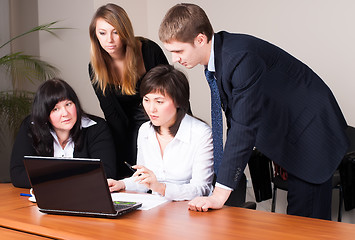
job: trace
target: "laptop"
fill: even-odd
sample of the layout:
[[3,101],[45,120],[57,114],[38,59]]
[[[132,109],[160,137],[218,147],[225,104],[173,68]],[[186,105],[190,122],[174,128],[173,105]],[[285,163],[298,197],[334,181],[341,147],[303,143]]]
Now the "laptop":
[[24,163],[28,176],[30,180],[39,210],[44,213],[99,217],[117,217],[139,208],[143,204],[136,202],[128,202],[112,201],[106,177],[101,161],[98,159],[72,158],[42,157],[38,156],[24,156]]

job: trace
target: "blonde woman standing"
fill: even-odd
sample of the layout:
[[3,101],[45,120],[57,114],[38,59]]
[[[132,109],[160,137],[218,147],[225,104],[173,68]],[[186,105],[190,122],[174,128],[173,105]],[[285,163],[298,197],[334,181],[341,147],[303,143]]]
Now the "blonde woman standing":
[[121,178],[131,175],[130,170],[123,164],[125,160],[133,166],[136,162],[137,147],[136,142],[138,130],[141,124],[148,120],[141,105],[141,98],[139,94],[139,88],[141,80],[145,73],[156,66],[162,64],[169,64],[161,48],[154,42],[148,39],[134,36],[133,28],[129,18],[124,9],[114,4],[108,4],[99,8],[93,16],[89,29],[91,44],[91,61],[89,65],[89,72],[92,84],[99,101],[103,112],[113,135],[117,152],[117,178]]

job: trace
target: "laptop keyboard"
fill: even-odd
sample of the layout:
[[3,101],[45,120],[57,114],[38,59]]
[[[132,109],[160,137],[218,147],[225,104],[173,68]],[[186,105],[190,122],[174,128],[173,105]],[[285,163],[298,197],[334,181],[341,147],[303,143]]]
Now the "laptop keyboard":
[[131,202],[117,201],[112,202],[114,203],[115,210],[119,210],[126,209],[137,203],[135,202]]

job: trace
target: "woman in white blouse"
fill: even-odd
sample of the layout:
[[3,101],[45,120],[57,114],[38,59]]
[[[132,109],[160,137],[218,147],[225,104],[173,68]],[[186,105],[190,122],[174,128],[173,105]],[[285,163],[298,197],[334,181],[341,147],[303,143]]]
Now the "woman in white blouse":
[[189,84],[185,75],[174,67],[169,65],[161,65],[150,70],[146,75],[142,81],[140,91],[143,98],[143,106],[151,121],[145,123],[140,127],[137,142],[138,146],[137,165],[132,167],[137,170],[132,177],[119,180],[108,179],[108,183],[111,192],[125,189],[134,191],[145,192],[149,190],[162,196],[170,200],[189,200],[199,196],[208,196],[212,190],[213,172],[213,156],[212,133],[211,128],[205,123],[187,114],[189,110]]

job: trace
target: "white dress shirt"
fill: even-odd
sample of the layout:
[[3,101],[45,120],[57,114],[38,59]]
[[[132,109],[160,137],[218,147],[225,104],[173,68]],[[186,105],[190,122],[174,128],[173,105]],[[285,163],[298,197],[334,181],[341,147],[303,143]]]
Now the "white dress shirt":
[[[209,61],[207,66],[206,67],[209,71],[214,72],[215,72],[214,53],[214,36],[213,34],[212,39],[211,49]],[[221,183],[216,182],[215,186],[218,187],[228,190],[234,191],[233,190],[233,189],[224,185],[220,184]]]
[[[54,157],[58,157],[73,158],[74,148],[74,142],[73,142],[71,137],[70,136],[66,145],[63,150],[60,144],[57,136],[55,132],[56,131],[50,130],[51,133],[54,139],[53,143]],[[87,117],[82,117],[81,122],[81,126],[82,128],[86,128],[91,126],[97,124],[96,122]]]
[[[166,184],[165,194],[165,198],[176,201],[183,200],[189,200],[199,196],[207,196],[212,192],[213,170],[213,156],[212,133],[211,129],[208,125],[197,119],[186,114],[181,123],[178,131],[176,135],[166,147],[164,151],[164,156],[162,157],[155,130],[149,121],[140,126],[137,143],[138,147],[137,165],[143,165],[154,172],[159,182]],[[142,184],[134,182],[134,177],[123,179],[127,190],[146,192],[148,189]]]

